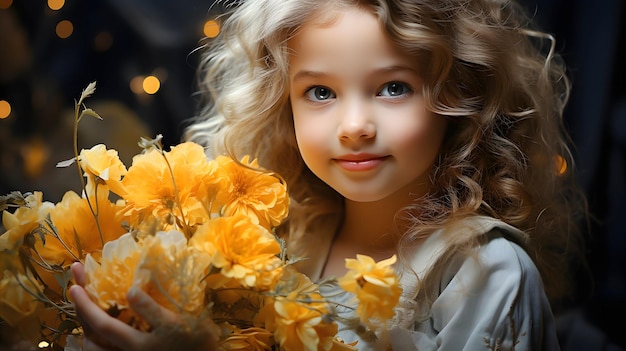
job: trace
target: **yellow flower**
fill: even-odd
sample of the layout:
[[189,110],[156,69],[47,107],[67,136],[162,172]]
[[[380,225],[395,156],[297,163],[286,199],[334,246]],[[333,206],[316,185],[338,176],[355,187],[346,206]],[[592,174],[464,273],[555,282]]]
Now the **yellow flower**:
[[254,327],[243,329],[232,327],[231,333],[226,337],[222,343],[222,347],[226,350],[230,351],[235,350],[255,351],[272,350],[273,338],[272,333],[262,328]]
[[236,214],[243,214],[251,218],[255,224],[259,224],[269,229],[280,224],[288,214],[289,200],[285,185],[276,177],[269,173],[261,171],[256,160],[249,162],[248,156],[244,157],[241,162],[245,167],[243,167],[233,160],[223,156],[215,159],[220,165],[220,175],[224,181],[223,190],[218,193],[216,202],[222,206],[221,211],[223,215],[230,216]]
[[160,152],[154,149],[144,154],[138,155],[133,158],[133,162],[122,182],[124,192],[120,194],[127,203],[124,213],[130,217],[131,225],[136,226],[145,218],[152,216],[156,218],[165,219],[163,229],[177,229],[202,223],[209,217],[202,202],[204,196],[203,192],[205,180],[214,172],[212,166],[207,160],[202,147],[194,143],[184,143],[172,148],[170,152],[165,153],[168,163]]
[[85,149],[81,150],[78,160],[81,167],[87,179],[86,193],[91,195],[95,193],[95,184],[101,181],[107,185],[115,192],[119,191],[120,187],[119,183],[122,178],[127,172],[126,168],[119,158],[117,150],[107,150],[105,144],[98,144],[89,149]]
[[370,319],[376,319],[387,320],[394,316],[394,309],[399,299],[401,292],[398,280],[391,266],[396,262],[396,256],[394,255],[390,258],[377,263],[370,257],[365,255],[357,255],[357,259],[346,259],[346,266],[349,270],[338,282],[343,289],[356,295],[358,303],[356,312],[363,322],[371,326]]
[[190,245],[209,254],[212,258],[213,266],[221,269],[221,274],[226,277],[237,279],[242,285],[250,287],[265,288],[278,278],[282,270],[282,262],[277,256],[281,250],[280,245],[274,236],[263,227],[252,223],[249,218],[243,215],[238,215],[231,217],[222,217],[211,220],[199,227],[194,235],[190,240]]
[[[56,264],[66,266],[83,258],[88,252],[98,261],[103,247],[103,243],[116,239],[126,232],[122,225],[123,219],[118,213],[121,207],[109,201],[108,196],[108,191],[98,191],[97,196],[90,196],[91,207],[86,198],[82,198],[73,191],[68,191],[50,212],[50,218],[58,234],[58,238],[51,235],[46,235],[45,243],[40,240],[36,241],[35,247],[41,256],[50,264]],[[98,221],[96,222],[92,209],[97,213]],[[48,228],[51,232],[53,228]]]
[[329,350],[333,345],[333,339],[337,332],[338,328],[337,324],[332,322],[326,322],[322,316],[327,312],[323,303],[307,303],[299,302],[297,292],[293,292],[286,297],[278,297],[275,302],[274,306],[276,313],[276,329],[274,334],[281,347],[289,351],[299,351],[304,350],[308,351]]
[[86,284],[85,288],[94,301],[105,310],[114,307],[121,309],[126,309],[128,305],[126,294],[133,284],[135,272],[140,262],[141,256],[141,251],[138,244],[129,232],[114,240],[106,243],[103,248],[101,261],[99,264],[91,255],[87,255],[85,262]]
[[184,234],[178,231],[159,232],[154,236],[146,237],[142,244],[143,255],[134,279],[134,285],[146,291],[156,301],[163,306],[173,311],[197,314],[204,308],[204,301],[205,283],[203,279],[210,263],[210,257],[206,254],[187,246],[187,240]]
[[7,211],[3,211],[2,216],[2,223],[6,231],[0,237],[0,250],[12,250],[16,249],[22,245],[24,237],[38,227],[39,225],[54,206],[51,202],[42,202],[42,192],[36,192],[25,197],[26,205],[19,207],[13,214]]
[[[29,273],[27,274],[6,270],[0,282],[0,318],[12,326],[16,326],[26,320],[32,319],[32,316],[36,317],[36,313],[42,309],[43,305],[32,296],[26,289],[36,295],[43,294],[43,287],[40,283],[36,281],[33,275]],[[38,319],[35,318],[34,323],[38,323]]]

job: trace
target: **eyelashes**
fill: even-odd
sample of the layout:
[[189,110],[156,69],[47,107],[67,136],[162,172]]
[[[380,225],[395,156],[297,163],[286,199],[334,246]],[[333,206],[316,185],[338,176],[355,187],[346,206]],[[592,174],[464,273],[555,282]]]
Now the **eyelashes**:
[[[407,83],[399,81],[391,81],[386,83],[377,91],[376,96],[379,96],[389,98],[399,98],[414,92],[414,89]],[[322,85],[314,85],[309,87],[305,90],[304,95],[308,100],[315,102],[323,102],[337,97],[336,93],[329,87]]]

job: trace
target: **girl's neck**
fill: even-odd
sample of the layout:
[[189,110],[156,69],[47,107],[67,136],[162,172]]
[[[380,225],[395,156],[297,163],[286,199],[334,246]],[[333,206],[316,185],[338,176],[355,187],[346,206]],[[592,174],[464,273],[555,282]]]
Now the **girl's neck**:
[[394,218],[398,208],[394,206],[386,206],[380,202],[371,203],[355,202],[346,200],[344,222],[334,238],[323,268],[322,277],[339,277],[346,273],[345,258],[355,258],[357,254],[363,254],[369,256],[378,261],[391,257],[396,251],[397,237],[395,230]]
[[396,218],[397,213],[413,201],[415,196],[423,196],[424,191],[417,191],[413,188],[400,190],[381,200],[372,202],[357,202],[346,199],[345,204],[344,220],[331,245],[322,273],[322,277],[341,276],[345,273],[345,258],[353,258],[358,254],[363,254],[369,256],[378,261],[388,258],[397,253],[398,238],[407,230],[409,224]]
[[397,236],[395,232],[394,218],[398,209],[394,207],[386,206],[377,202],[373,203],[354,202],[347,200],[345,204],[345,214],[344,221],[337,235],[336,240],[351,242],[354,247],[365,251],[358,253],[368,254],[368,252],[380,250],[390,251],[394,249],[396,244]]

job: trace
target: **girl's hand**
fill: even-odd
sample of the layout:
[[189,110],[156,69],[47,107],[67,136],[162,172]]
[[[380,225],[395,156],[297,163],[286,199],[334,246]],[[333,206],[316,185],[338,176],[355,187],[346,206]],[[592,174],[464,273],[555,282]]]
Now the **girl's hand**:
[[109,315],[91,300],[84,288],[85,282],[84,266],[79,263],[74,263],[71,268],[77,284],[70,287],[70,293],[74,301],[78,317],[81,322],[86,336],[83,345],[83,350],[88,351],[116,350],[133,351],[156,350],[218,350],[217,334],[219,330],[211,320],[202,321],[202,323],[185,323],[185,318],[159,305],[149,295],[138,289],[132,289],[128,292],[127,299],[131,308],[140,316],[149,322],[153,328],[152,332],[140,331]]

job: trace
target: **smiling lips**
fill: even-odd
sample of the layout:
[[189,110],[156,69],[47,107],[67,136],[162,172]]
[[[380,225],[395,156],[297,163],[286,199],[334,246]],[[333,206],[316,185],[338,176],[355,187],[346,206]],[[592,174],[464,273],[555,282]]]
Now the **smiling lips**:
[[345,155],[334,159],[335,162],[342,168],[348,171],[357,172],[369,171],[375,168],[381,164],[388,156],[379,156],[371,154],[352,154],[350,155]]

